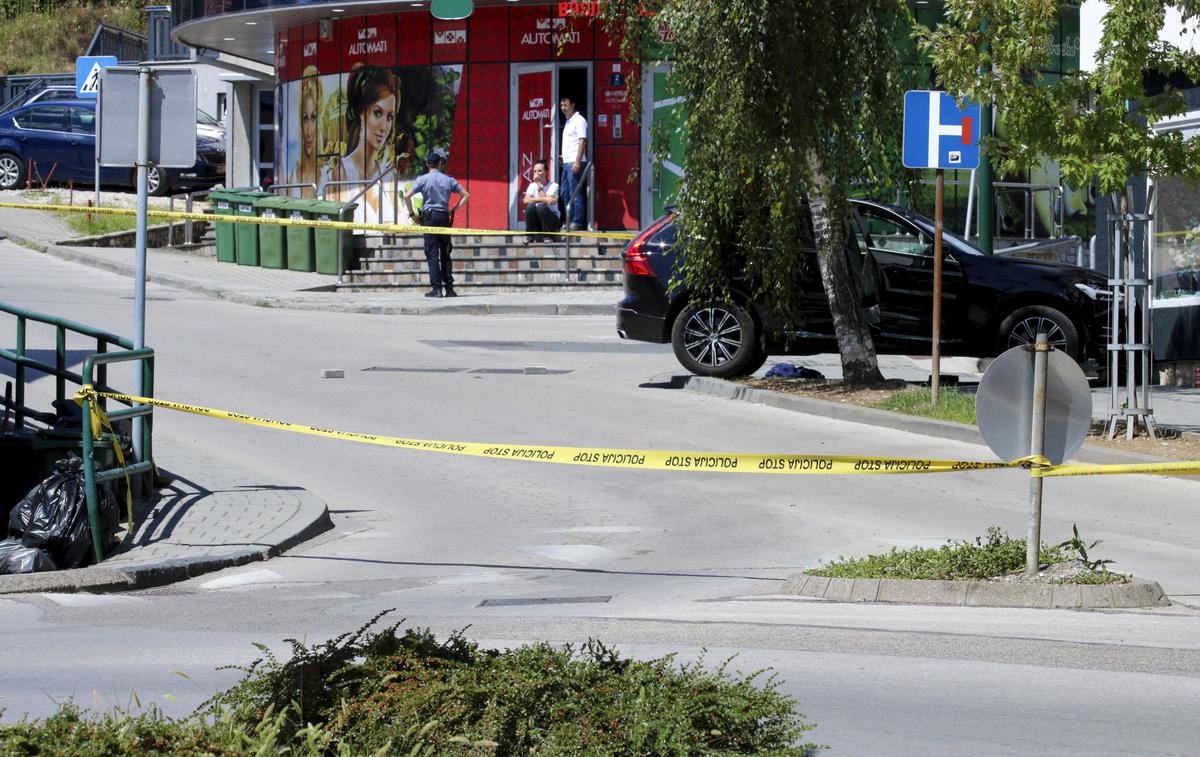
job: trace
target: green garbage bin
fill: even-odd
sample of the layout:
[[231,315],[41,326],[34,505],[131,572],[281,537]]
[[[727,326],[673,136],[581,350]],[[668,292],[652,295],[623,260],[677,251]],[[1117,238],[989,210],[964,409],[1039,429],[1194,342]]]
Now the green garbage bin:
[[[263,224],[258,226],[259,262],[262,267],[278,269],[286,268],[288,251],[285,240],[285,225]],[[290,198],[272,196],[256,199],[254,205],[258,216],[266,218],[286,218],[287,205],[291,202]]]
[[[260,256],[258,232],[258,225],[249,223],[238,223],[235,230],[236,250],[236,257],[238,265],[259,265]],[[255,202],[266,197],[272,197],[272,193],[249,189],[234,190],[233,209],[233,215],[244,217],[257,217],[258,213],[255,208]]]
[[[315,272],[314,238],[312,226],[290,225],[286,227],[287,266],[289,270],[308,272]],[[310,205],[314,201],[306,199],[287,198],[283,210],[285,217],[294,220],[309,220],[313,218]]]
[[[342,266],[349,262],[352,251],[352,234],[350,230],[317,228],[314,231],[314,240],[316,272],[336,275],[342,273]],[[310,212],[314,220],[337,221],[352,221],[357,204],[351,204],[343,208],[343,204],[339,202],[316,200],[308,201]]]
[[[236,262],[235,224],[228,222],[218,222],[215,224],[216,242],[217,249],[216,254],[217,260],[221,262]],[[222,188],[212,190],[209,195],[213,215],[234,215],[235,191]]]

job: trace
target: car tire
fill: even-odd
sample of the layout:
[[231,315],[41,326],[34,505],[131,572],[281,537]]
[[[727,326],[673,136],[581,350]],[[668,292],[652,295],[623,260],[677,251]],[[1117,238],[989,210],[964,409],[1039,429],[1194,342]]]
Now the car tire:
[[166,196],[169,192],[170,188],[165,173],[156,166],[151,165],[148,169],[147,176],[147,191],[150,196]]
[[25,171],[24,166],[19,157],[11,153],[0,153],[0,189],[7,190],[19,189],[24,185]]
[[1050,344],[1078,361],[1081,356],[1079,333],[1075,324],[1066,314],[1052,307],[1039,305],[1019,308],[1006,317],[1001,323],[998,339],[998,351],[1002,353],[1011,348],[1034,343],[1040,330],[1046,333]]
[[752,315],[744,308],[734,303],[721,302],[688,305],[676,317],[672,330],[672,343],[675,355],[683,367],[693,374],[723,378],[745,375],[761,367],[766,358],[761,342],[758,327]]

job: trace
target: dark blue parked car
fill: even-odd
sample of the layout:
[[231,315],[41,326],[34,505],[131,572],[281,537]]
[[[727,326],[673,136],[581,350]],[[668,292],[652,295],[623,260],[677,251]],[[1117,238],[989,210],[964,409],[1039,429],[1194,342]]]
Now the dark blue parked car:
[[[72,181],[91,185],[94,180],[96,105],[95,100],[68,99],[64,100],[40,100],[0,114],[0,190],[24,187],[31,171],[35,183]],[[197,135],[197,163],[191,169],[159,169],[152,166],[148,178],[149,193],[163,196],[174,189],[202,188],[223,182],[225,175],[225,147],[221,141]],[[131,168],[101,168],[100,183],[135,187],[136,172]]]

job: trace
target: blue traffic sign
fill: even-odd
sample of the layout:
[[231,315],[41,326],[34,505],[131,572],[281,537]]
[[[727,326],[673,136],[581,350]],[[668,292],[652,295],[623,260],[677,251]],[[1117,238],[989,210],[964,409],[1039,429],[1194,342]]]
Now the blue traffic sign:
[[979,145],[981,107],[976,103],[967,103],[965,109],[960,109],[953,96],[940,91],[909,91],[905,93],[902,161],[904,166],[912,168],[973,169],[978,167],[980,155]]
[[119,64],[116,56],[81,56],[76,59],[76,88],[77,96],[81,98],[98,98],[100,75],[102,69]]

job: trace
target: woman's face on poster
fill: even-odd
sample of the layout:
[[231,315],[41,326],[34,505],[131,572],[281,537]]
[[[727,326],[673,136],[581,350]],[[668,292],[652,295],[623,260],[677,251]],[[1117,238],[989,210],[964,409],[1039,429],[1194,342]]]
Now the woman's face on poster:
[[372,153],[377,156],[381,153],[391,133],[395,118],[396,98],[393,94],[373,103],[368,107],[363,124],[365,136]]
[[316,150],[317,119],[318,115],[317,104],[311,95],[307,95],[302,99],[301,116],[301,129],[303,141],[303,154],[307,157],[315,156]]

